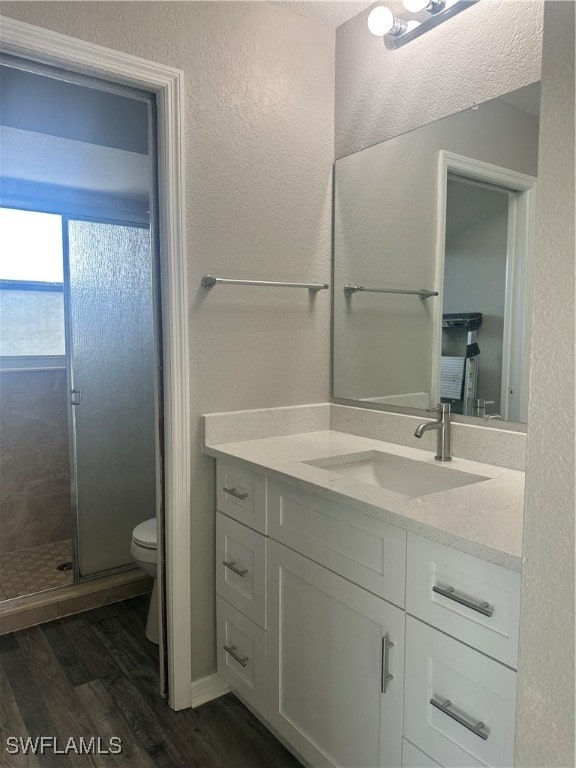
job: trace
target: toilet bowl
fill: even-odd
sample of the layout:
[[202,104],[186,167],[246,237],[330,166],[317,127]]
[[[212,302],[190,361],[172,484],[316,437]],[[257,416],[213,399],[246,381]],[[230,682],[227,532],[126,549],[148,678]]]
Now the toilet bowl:
[[158,600],[157,589],[157,533],[156,518],[152,518],[137,525],[133,530],[130,551],[137,565],[148,575],[154,579],[145,633],[148,640],[156,644],[159,642]]

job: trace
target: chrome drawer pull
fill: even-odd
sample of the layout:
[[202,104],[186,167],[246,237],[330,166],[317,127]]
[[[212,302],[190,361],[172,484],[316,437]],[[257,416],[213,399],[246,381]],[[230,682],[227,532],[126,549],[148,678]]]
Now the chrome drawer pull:
[[226,493],[233,496],[238,499],[243,500],[247,499],[249,495],[248,493],[241,493],[236,490],[236,488],[228,488],[224,487],[223,490]]
[[389,671],[389,650],[394,647],[394,643],[389,641],[388,636],[384,636],[382,639],[382,671],[381,692],[386,693],[388,683],[394,679],[392,674]]
[[452,704],[451,700],[446,700],[442,703],[432,698],[430,700],[430,704],[461,725],[473,733],[480,738],[484,740],[488,740],[489,733],[485,732],[486,725],[482,722],[473,723],[451,710]]
[[224,645],[223,647],[225,651],[237,661],[241,666],[246,667],[249,657],[242,657],[238,656],[235,652],[237,650],[237,646],[230,646]]
[[452,586],[442,587],[438,585],[433,585],[432,591],[469,608],[488,617],[492,617],[494,610],[488,602],[476,603],[458,594]]
[[228,568],[241,577],[244,577],[248,573],[248,569],[244,568],[240,568],[237,566],[235,561],[222,561],[223,565]]

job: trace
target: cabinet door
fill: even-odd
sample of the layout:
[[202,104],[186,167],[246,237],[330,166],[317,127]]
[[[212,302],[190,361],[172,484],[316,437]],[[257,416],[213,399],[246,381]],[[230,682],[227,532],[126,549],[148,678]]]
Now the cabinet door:
[[374,768],[401,765],[401,746],[404,636],[404,615],[402,611],[319,565],[273,541],[269,541],[268,644],[268,718],[272,726],[312,765]]

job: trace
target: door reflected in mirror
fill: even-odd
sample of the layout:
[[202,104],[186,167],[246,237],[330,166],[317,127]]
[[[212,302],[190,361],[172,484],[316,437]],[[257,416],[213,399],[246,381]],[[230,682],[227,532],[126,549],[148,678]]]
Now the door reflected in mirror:
[[539,109],[539,83],[534,84],[336,161],[335,204],[333,398],[386,408],[427,408],[439,402],[450,402],[456,414],[526,423],[531,291],[530,270],[535,205]]

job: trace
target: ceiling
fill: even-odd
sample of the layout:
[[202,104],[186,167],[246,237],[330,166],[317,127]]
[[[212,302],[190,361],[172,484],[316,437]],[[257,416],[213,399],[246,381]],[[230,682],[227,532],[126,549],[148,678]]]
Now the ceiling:
[[367,8],[374,5],[374,0],[370,2],[366,2],[366,0],[334,0],[330,1],[322,0],[270,0],[276,4],[281,5],[297,13],[334,28],[339,26]]
[[1,124],[15,129],[53,136],[146,155],[148,151],[148,105],[145,100],[127,96],[99,87],[91,87],[19,68],[15,66],[0,66],[0,106]]
[[46,184],[147,201],[149,186],[149,173],[148,156],[143,154],[0,125],[0,141],[2,145],[2,161],[1,168],[2,178],[23,181],[38,184]]

